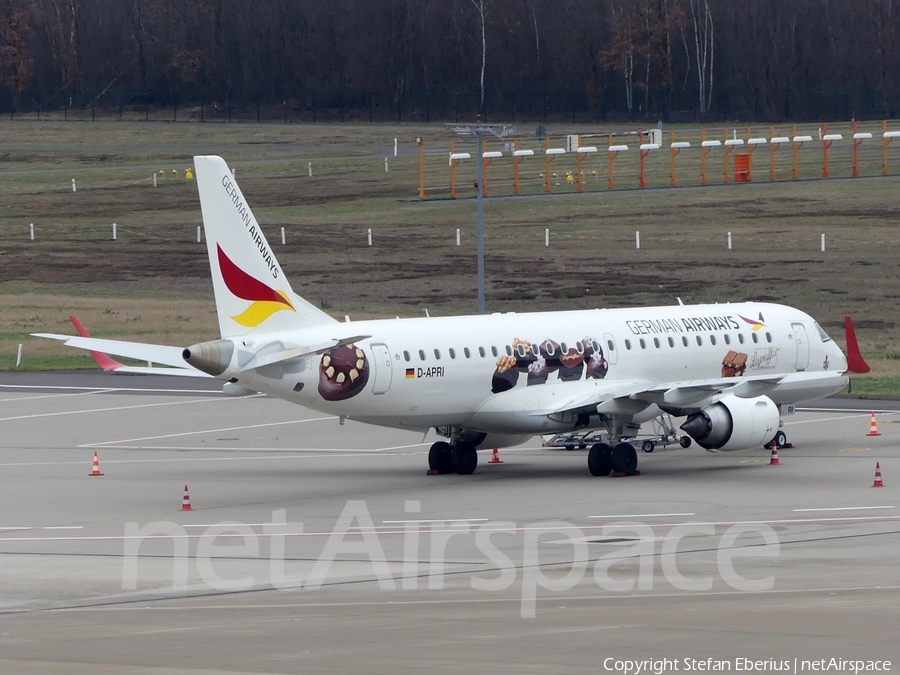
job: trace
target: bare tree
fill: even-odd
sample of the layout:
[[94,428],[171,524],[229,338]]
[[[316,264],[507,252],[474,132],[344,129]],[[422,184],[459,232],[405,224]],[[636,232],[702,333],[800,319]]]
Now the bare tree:
[[708,0],[689,0],[693,33],[694,48],[698,75],[699,99],[699,108],[701,113],[705,113],[709,109],[712,99],[714,49],[714,32],[713,19]]

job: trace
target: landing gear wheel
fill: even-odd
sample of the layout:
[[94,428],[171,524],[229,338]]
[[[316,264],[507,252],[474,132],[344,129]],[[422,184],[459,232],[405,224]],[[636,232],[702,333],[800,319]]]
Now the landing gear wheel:
[[445,474],[453,472],[451,453],[451,447],[449,443],[445,442],[436,442],[430,448],[428,457],[429,469],[438,471],[439,474]]
[[611,449],[609,445],[605,443],[600,443],[592,446],[589,452],[588,459],[588,466],[589,470],[593,476],[608,476],[612,470]]
[[452,449],[451,458],[452,456],[452,470],[461,475],[468,475],[473,473],[477,466],[478,459],[477,452],[474,446],[461,443],[457,443]]
[[680,444],[682,448],[688,448],[691,446],[692,440],[689,436],[682,436],[680,439]]
[[772,442],[776,448],[780,449],[786,447],[787,441],[786,435],[782,430],[778,430],[773,438]]
[[635,475],[637,468],[638,461],[637,454],[633,446],[628,443],[619,443],[613,448],[611,457],[612,463],[612,468],[615,473],[622,473],[628,476]]
[[642,451],[646,453],[652,453],[655,448],[655,443],[651,440],[645,440],[642,445]]

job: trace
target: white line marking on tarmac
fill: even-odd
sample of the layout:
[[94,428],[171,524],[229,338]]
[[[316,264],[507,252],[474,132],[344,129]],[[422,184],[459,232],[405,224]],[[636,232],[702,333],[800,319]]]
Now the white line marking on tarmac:
[[457,523],[480,522],[487,522],[490,520],[486,518],[459,518],[455,519],[430,519],[408,520],[383,520],[382,524],[396,524],[419,523]]
[[0,531],[12,531],[35,530],[82,530],[84,526],[0,526]]
[[[855,418],[870,418],[872,413],[865,413],[863,414],[846,414],[835,417],[824,418],[818,417],[814,419],[804,420],[799,420],[787,422],[784,423],[785,426],[792,425],[796,425],[812,423],[818,423],[834,421],[843,421]],[[830,411],[833,412],[840,412],[838,411]]]
[[144,404],[128,406],[121,406],[106,408],[56,412],[50,413],[40,413],[16,416],[4,418],[0,418],[0,422],[50,417],[96,413],[157,407],[176,405],[185,405],[224,400],[217,398],[201,398],[196,400],[184,401],[173,401],[160,403]]
[[882,506],[866,506],[844,507],[813,508],[793,509],[793,512],[818,512],[841,511],[870,510],[887,509],[893,509],[897,507],[890,505],[884,505]]
[[[855,412],[859,412],[859,409],[823,408],[802,408],[798,407],[794,409],[799,412],[809,412],[816,413],[823,412],[838,413],[843,412],[848,413]],[[880,410],[877,409],[864,412],[864,416],[870,417],[872,412],[877,414],[888,415],[892,414],[895,415],[900,414],[900,411],[896,410]]]
[[[111,464],[129,464],[224,461],[258,461],[288,459],[311,459],[319,457],[336,456],[348,457],[363,456],[376,456],[380,453],[384,456],[391,456],[398,453],[392,451],[404,450],[426,446],[426,442],[412,445],[390,446],[374,449],[345,449],[323,448],[300,449],[292,454],[240,456],[202,457],[178,457],[145,459],[103,460],[104,465]],[[89,465],[90,462],[82,461],[32,462],[0,463],[0,467]],[[150,449],[165,450],[228,450],[231,448],[180,448],[160,447]],[[261,449],[279,452],[286,452],[285,448],[274,448],[272,449]],[[131,448],[124,448],[116,447],[113,449],[148,449],[139,447]]]
[[337,416],[325,416],[327,417],[312,418],[269,423],[264,423],[213,429],[210,429],[142,437],[102,442],[82,444],[75,447],[99,447],[121,443],[129,443],[147,440],[155,440],[179,437],[209,433],[216,433],[292,424],[330,420],[337,419]]
[[695,514],[691,512],[686,512],[684,513],[667,513],[645,514],[615,515],[607,515],[589,516],[590,519],[603,519],[626,518],[644,518],[667,517],[675,517],[694,516]]
[[12,402],[29,401],[41,399],[64,397],[71,397],[91,395],[102,393],[104,393],[109,390],[101,389],[96,389],[94,390],[71,393],[39,395],[0,399],[0,402]]
[[[900,521],[900,516],[861,516],[857,517],[839,517],[808,519],[787,519],[709,522],[659,523],[657,527],[675,527],[683,525],[711,525],[717,527],[723,527],[737,525],[785,525],[833,523]],[[59,537],[0,537],[0,542],[12,542],[16,543],[31,542],[93,541],[122,541],[135,539],[146,540],[200,539],[206,535],[178,535],[160,534],[158,535],[110,535]],[[478,527],[479,531],[513,533],[531,531],[548,532],[546,527],[502,527],[489,522]],[[630,530],[634,524],[613,525],[572,526],[551,528],[550,532],[574,531],[583,532],[610,528]],[[256,536],[263,537],[281,536],[294,537],[333,537],[333,531],[321,532],[291,532],[274,534],[264,533]],[[379,528],[379,534],[403,536],[407,534],[406,529],[383,530]],[[244,534],[220,534],[221,539],[244,537]],[[412,532],[427,534],[430,530],[420,529]]]
[[0,388],[5,389],[29,389],[52,390],[63,390],[109,392],[140,392],[165,393],[217,394],[222,395],[222,390],[167,389],[157,388],[117,387],[97,387],[75,386],[39,385],[22,385],[0,384]]

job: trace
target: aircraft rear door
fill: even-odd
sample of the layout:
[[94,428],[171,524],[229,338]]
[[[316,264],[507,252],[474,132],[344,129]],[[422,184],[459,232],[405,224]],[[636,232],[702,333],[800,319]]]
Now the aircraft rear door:
[[392,363],[390,353],[386,345],[379,343],[372,345],[373,355],[374,373],[373,394],[383,394],[387,392],[391,386],[392,376]]
[[806,329],[802,323],[792,323],[797,353],[796,367],[798,371],[803,371],[809,366],[809,346]]

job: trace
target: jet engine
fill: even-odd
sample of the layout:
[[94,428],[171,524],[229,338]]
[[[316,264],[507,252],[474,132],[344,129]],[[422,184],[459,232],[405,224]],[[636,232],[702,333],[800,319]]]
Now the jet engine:
[[766,396],[744,399],[728,394],[700,412],[690,415],[681,427],[689,435],[703,448],[712,452],[724,452],[740,450],[763,445],[771,440],[777,431],[780,417],[776,405]]

